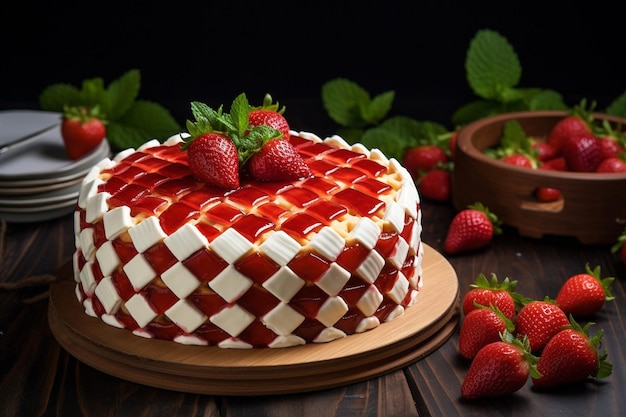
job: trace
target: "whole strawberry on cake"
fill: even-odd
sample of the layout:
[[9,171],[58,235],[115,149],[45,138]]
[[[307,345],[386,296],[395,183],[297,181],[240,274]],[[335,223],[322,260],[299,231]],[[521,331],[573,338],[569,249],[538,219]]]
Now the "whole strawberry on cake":
[[360,144],[351,145],[336,135],[323,140],[314,134],[292,131],[279,106],[267,95],[262,106],[252,107],[243,93],[234,100],[228,113],[221,107],[215,110],[200,101],[190,103],[194,121],[187,121],[187,131],[162,142],[153,139],[136,149],[128,149],[98,163],[83,180],[75,214],[76,249],[73,260],[77,297],[87,314],[143,337],[170,340],[184,344],[239,348],[276,348],[331,341],[378,327],[398,318],[416,301],[422,282],[421,210],[419,196],[411,175],[399,162]]

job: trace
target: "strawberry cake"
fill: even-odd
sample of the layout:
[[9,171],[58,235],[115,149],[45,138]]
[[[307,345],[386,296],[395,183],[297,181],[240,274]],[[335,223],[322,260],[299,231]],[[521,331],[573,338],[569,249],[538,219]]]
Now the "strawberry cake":
[[245,349],[289,347],[311,343],[323,343],[361,333],[398,318],[416,301],[422,282],[421,213],[419,195],[409,172],[398,162],[360,144],[350,145],[338,135],[323,139],[311,133],[290,131],[288,140],[311,171],[303,178],[286,181],[259,181],[250,177],[242,177],[237,188],[221,188],[198,179],[191,171],[183,144],[189,133],[177,134],[163,143],[154,140],[100,161],[83,180],[75,214],[75,250],[73,261],[76,296],[87,314],[143,337],[169,340],[183,344]]

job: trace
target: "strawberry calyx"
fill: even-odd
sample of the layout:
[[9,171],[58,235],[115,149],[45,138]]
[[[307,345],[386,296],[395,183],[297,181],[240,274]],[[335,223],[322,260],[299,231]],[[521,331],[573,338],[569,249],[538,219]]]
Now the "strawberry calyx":
[[621,250],[622,247],[626,245],[626,228],[622,233],[617,239],[617,240],[614,245],[610,248],[611,253],[616,253]]
[[592,270],[587,262],[585,267],[586,273],[591,276],[595,278],[601,285],[604,291],[605,295],[605,300],[608,301],[614,300],[615,298],[612,292],[611,287],[616,278],[612,277],[601,278],[601,267],[598,265]]
[[522,294],[515,292],[517,284],[516,280],[511,281],[507,276],[501,282],[495,273],[491,273],[491,280],[488,279],[485,274],[481,272],[477,276],[475,282],[470,284],[470,289],[484,289],[497,291],[499,290],[508,292],[511,296],[517,307],[521,307],[526,299]]
[[252,109],[245,94],[242,93],[234,99],[229,113],[224,112],[221,105],[216,111],[204,103],[197,101],[191,102],[191,108],[195,121],[187,120],[186,126],[190,136],[184,140],[181,150],[186,150],[194,139],[206,133],[219,133],[224,135],[234,142],[238,152],[239,166],[243,167],[252,156],[259,151],[268,141],[282,137],[282,132],[265,125],[250,126],[248,122],[249,113]]
[[501,332],[500,335],[501,340],[514,346],[518,349],[528,364],[529,371],[529,375],[534,378],[539,378],[542,376],[537,369],[537,365],[539,358],[531,353],[530,342],[529,338],[525,335],[521,336],[516,336],[511,332],[507,330]]
[[269,110],[274,111],[284,116],[285,109],[286,110],[285,106],[280,107],[278,101],[274,102],[272,97],[268,92],[264,97],[263,102],[261,106],[251,106],[249,110]]
[[69,119],[78,120],[82,124],[92,119],[98,119],[102,123],[106,125],[107,123],[105,115],[101,111],[99,105],[91,106],[74,106],[64,105],[63,116],[64,119]]
[[493,227],[493,234],[498,235],[503,233],[502,226],[502,221],[498,218],[496,214],[490,211],[483,203],[479,202],[475,202],[474,204],[468,205],[468,208],[471,209],[483,212],[486,216],[488,220],[492,223]]

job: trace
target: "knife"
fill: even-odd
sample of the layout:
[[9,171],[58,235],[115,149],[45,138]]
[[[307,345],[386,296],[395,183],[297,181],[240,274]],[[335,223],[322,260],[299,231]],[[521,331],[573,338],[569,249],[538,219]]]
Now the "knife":
[[61,123],[57,122],[54,124],[46,127],[40,130],[31,133],[5,144],[0,147],[0,156],[13,149],[21,147],[29,143],[40,136],[58,127]]

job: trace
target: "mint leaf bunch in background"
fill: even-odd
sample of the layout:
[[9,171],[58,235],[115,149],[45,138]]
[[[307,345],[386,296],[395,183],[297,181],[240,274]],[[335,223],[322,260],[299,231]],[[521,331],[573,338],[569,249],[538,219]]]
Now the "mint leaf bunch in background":
[[39,97],[39,104],[41,109],[47,111],[63,112],[66,107],[98,107],[100,113],[107,123],[107,139],[113,151],[118,151],[129,148],[135,148],[149,140],[155,138],[161,141],[181,131],[181,127],[166,109],[158,103],[138,99],[141,82],[139,70],[134,69],[127,72],[106,87],[102,78],[93,78],[84,80],[80,88],[69,84],[62,83],[54,84],[46,88]]
[[467,53],[465,63],[466,77],[470,87],[478,99],[467,104],[458,109],[452,116],[452,123],[461,126],[484,117],[511,112],[533,110],[566,110],[567,108],[560,93],[550,89],[520,87],[522,68],[517,54],[506,38],[493,30],[485,29],[477,32],[471,41]]
[[364,89],[356,83],[346,78],[337,78],[324,83],[321,92],[323,105],[331,119],[339,125],[338,133],[348,142],[352,144],[359,142],[369,148],[377,148],[387,156],[401,161],[406,150],[420,145],[433,144],[440,146],[447,151],[448,147],[447,142],[452,135],[443,125],[429,121],[419,121],[406,116],[388,116],[391,109],[395,95],[394,91],[385,92],[373,97]]

